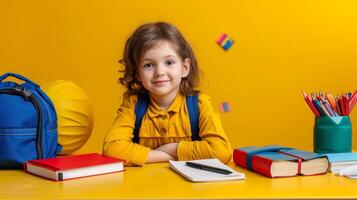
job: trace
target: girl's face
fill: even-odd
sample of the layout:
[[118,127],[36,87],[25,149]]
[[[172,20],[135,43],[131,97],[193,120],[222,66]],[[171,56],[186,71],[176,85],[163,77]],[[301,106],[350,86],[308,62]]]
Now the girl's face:
[[186,77],[189,73],[190,65],[190,59],[188,58],[182,60],[176,52],[174,46],[170,43],[166,41],[161,41],[157,46],[145,52],[141,58],[139,62],[137,78],[156,100],[160,99],[164,99],[173,100],[176,96],[179,91],[182,78]]

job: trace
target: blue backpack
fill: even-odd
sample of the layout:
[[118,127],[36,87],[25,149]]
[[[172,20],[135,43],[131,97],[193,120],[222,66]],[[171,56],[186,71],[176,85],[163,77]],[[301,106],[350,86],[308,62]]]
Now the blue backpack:
[[[201,140],[200,136],[199,135],[199,114],[198,101],[198,97],[197,95],[191,96],[187,95],[186,98],[186,103],[189,114],[190,123],[191,127],[191,134],[192,132],[191,139],[192,141],[196,141]],[[139,130],[141,125],[142,119],[148,108],[150,103],[150,99],[149,95],[145,93],[146,94],[139,95],[138,98],[135,108],[136,121],[135,123],[134,136],[132,140],[135,143],[139,144]]]
[[[40,88],[37,84],[26,78],[20,75],[12,73],[6,73],[0,77],[0,168],[22,168],[25,161],[34,159],[53,158],[62,149],[58,142],[57,116],[53,105],[51,101]],[[10,81],[3,82],[9,75],[25,82],[21,84]]]

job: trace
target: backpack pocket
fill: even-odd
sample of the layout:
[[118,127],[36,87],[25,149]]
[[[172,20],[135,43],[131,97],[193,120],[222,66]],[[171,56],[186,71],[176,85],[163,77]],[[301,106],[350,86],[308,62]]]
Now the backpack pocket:
[[7,129],[0,129],[0,153],[1,151],[0,158],[1,162],[0,163],[0,168],[23,168],[22,163],[27,160],[38,159],[38,153],[36,149],[36,144],[37,128],[9,128]]

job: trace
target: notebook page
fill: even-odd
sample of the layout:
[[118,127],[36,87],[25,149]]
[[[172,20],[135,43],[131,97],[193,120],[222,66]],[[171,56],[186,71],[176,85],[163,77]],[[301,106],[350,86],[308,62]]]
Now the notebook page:
[[169,161],[170,165],[171,168],[189,180],[192,181],[196,182],[215,181],[234,180],[245,179],[245,175],[234,170],[224,164],[217,159],[204,159],[200,160],[193,160],[189,162],[193,162],[210,166],[228,170],[232,172],[231,174],[226,175],[199,169],[197,169],[190,167],[186,165],[186,161]]

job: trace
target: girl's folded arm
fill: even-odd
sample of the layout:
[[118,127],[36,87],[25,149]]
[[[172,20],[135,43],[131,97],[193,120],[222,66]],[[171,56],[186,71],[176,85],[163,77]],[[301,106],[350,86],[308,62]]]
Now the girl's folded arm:
[[201,141],[195,141],[191,142],[187,141],[181,141],[178,146],[177,151],[179,161],[180,160],[189,160],[211,158],[216,158],[220,160],[225,163],[229,162],[231,159],[231,147],[227,137],[224,131],[220,120],[220,116],[214,112],[210,99],[210,97],[202,93],[199,97],[199,109],[200,115],[199,120],[199,124]]
[[150,149],[141,145],[132,142],[134,126],[136,117],[135,118],[134,108],[137,100],[137,96],[131,96],[124,92],[122,103],[117,111],[117,116],[112,125],[105,138],[103,148],[103,154],[114,157],[120,158],[126,160],[130,163],[141,166],[145,163],[150,150]]

